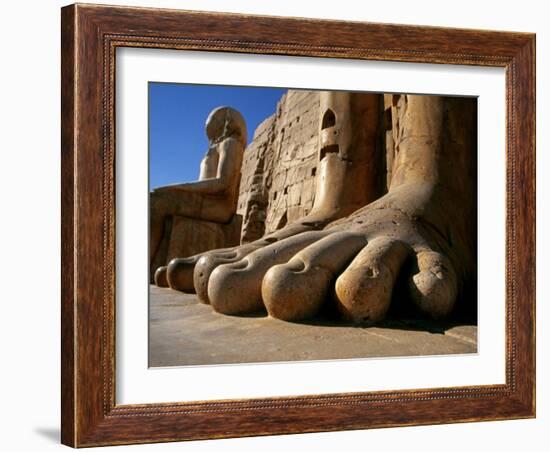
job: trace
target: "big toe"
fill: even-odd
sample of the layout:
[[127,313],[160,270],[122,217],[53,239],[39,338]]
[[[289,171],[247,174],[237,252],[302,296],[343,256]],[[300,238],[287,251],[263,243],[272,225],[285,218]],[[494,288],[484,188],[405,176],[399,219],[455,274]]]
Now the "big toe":
[[287,263],[272,267],[266,274],[262,283],[262,296],[266,307],[270,316],[283,320],[299,320],[312,317],[320,310],[323,304],[330,294],[330,286],[335,277],[366,243],[365,236],[344,232],[332,233],[332,234],[309,246],[297,254]]

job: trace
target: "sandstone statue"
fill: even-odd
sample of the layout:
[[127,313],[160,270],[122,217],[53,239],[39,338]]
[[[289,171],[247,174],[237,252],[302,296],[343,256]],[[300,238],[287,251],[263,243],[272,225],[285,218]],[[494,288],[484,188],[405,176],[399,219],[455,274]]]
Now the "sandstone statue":
[[[158,285],[166,286],[166,267],[154,268],[155,257],[159,251],[167,220],[174,217],[180,219],[179,225],[183,235],[193,233],[195,243],[187,243],[187,248],[195,248],[199,246],[208,249],[208,243],[216,244],[209,249],[239,244],[240,222],[234,220],[237,204],[241,165],[247,138],[246,124],[241,114],[235,109],[228,107],[218,107],[211,112],[206,121],[206,132],[209,142],[209,147],[201,163],[199,181],[158,187],[150,193],[150,264],[155,274],[155,280]],[[186,224],[192,227],[182,228],[181,223]],[[234,239],[230,237],[235,231],[236,235]]]
[[[265,308],[272,317],[287,320],[299,320],[313,317],[328,303],[333,303],[345,318],[368,324],[382,320],[388,311],[395,287],[401,286],[418,310],[434,318],[446,317],[451,312],[458,296],[475,283],[476,263],[476,176],[476,99],[413,95],[386,95],[338,92],[322,92],[320,98],[318,157],[320,161],[313,209],[305,217],[257,240],[237,247],[211,251],[187,258],[173,260],[167,268],[167,281],[172,288],[196,293],[200,300],[223,314],[241,314]],[[380,156],[379,136],[387,129],[385,157]],[[387,176],[387,189],[381,189],[380,176]]]

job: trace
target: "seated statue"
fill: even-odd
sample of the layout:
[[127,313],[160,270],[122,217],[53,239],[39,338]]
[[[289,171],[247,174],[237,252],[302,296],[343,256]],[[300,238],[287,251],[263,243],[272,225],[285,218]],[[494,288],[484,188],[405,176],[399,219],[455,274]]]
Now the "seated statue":
[[[246,125],[243,116],[236,110],[229,107],[218,107],[211,112],[206,121],[206,132],[209,142],[209,147],[201,163],[199,181],[163,186],[154,189],[150,194],[150,266],[152,267],[164,234],[166,220],[175,216],[224,224],[231,221],[236,211],[239,192],[240,170],[247,137]],[[166,267],[160,267],[155,274],[155,281],[162,286],[166,286],[165,277]]]

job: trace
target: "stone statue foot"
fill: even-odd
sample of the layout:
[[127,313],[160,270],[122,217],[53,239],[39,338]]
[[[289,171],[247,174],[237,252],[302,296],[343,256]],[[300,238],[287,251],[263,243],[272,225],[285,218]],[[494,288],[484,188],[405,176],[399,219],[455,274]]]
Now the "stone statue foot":
[[[305,319],[315,316],[326,302],[333,301],[343,316],[356,322],[370,324],[382,320],[387,313],[398,277],[403,272],[408,272],[398,279],[408,281],[407,290],[411,300],[420,311],[434,318],[444,317],[450,313],[454,305],[458,290],[457,272],[451,258],[443,249],[449,250],[438,235],[438,227],[429,223],[425,217],[417,216],[416,212],[430,209],[425,206],[410,208],[410,187],[405,187],[406,196],[402,197],[400,193],[392,193],[319,231],[306,232],[277,242],[256,250],[237,261],[206,266],[210,272],[209,280],[200,280],[202,292],[206,286],[208,299],[216,311],[227,314],[236,314],[255,311],[265,306],[270,316],[288,321]],[[203,267],[198,264],[195,270],[195,284],[197,288],[198,275]]]

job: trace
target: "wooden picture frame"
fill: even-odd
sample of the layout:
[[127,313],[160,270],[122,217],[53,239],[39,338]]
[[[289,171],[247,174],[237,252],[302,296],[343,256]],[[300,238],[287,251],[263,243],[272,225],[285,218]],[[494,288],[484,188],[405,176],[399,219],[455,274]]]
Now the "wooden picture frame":
[[[62,8],[62,395],[62,443],[75,447],[357,429],[535,417],[535,35],[532,34],[227,14],[77,4]],[[136,405],[115,405],[115,155],[114,114],[115,51],[117,47],[137,47],[374,60],[503,67],[506,71],[506,384],[496,385],[252,399]]]

